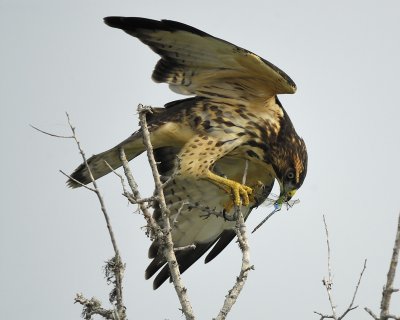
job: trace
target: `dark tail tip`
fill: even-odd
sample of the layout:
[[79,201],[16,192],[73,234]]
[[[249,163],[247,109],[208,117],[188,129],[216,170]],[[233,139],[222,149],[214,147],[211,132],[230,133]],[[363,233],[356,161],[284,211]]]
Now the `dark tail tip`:
[[82,185],[78,183],[70,178],[71,179],[68,179],[66,183],[69,188],[75,189],[81,187]]
[[88,184],[90,181],[87,176],[86,172],[87,172],[86,166],[85,164],[81,164],[70,176],[71,178],[68,179],[66,183],[67,183],[67,186],[74,189],[82,186],[82,184]]

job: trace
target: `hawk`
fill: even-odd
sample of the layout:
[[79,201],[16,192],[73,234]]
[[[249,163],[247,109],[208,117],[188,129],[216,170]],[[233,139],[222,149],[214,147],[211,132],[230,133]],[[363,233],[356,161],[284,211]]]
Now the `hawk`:
[[[266,200],[276,179],[279,183],[280,193],[277,204],[287,203],[302,184],[307,173],[307,153],[304,141],[298,136],[288,115],[277,98],[277,94],[293,94],[296,90],[296,85],[288,75],[271,63],[251,52],[185,24],[169,20],[158,21],[144,18],[128,17],[107,17],[103,20],[108,26],[121,29],[146,44],[161,57],[154,69],[152,77],[155,82],[169,84],[170,89],[177,93],[193,96],[185,99],[168,103],[162,108],[155,108],[153,113],[148,115],[148,126],[159,170],[164,179],[172,178],[164,190],[172,227],[172,235],[175,247],[184,247],[194,244],[195,248],[177,251],[176,256],[182,273],[212,247],[205,260],[206,264],[214,258],[235,238],[235,222],[208,213],[221,212],[226,217],[233,214],[235,205],[240,204],[245,220],[253,209]],[[109,150],[91,157],[88,162],[95,180],[111,172],[105,162],[115,169],[121,166],[119,151],[123,148],[129,161],[145,151],[140,129],[121,143]],[[153,289],[157,288],[169,278],[169,269],[156,241],[149,248],[150,263],[145,273],[146,280],[158,273],[153,282]],[[81,186],[74,179],[84,184],[91,183],[87,168],[82,164],[73,172],[67,185],[74,188]],[[162,223],[160,210],[157,203],[153,203],[154,217]],[[241,183],[246,162],[248,166],[246,185]]]

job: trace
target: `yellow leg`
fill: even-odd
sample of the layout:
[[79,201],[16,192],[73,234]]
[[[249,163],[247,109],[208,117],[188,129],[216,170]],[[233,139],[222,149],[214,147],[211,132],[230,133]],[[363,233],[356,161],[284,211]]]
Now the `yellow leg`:
[[233,195],[233,200],[234,204],[238,206],[242,203],[245,207],[249,205],[249,195],[253,193],[251,188],[240,183],[217,175],[210,171],[208,171],[206,175],[209,180]]

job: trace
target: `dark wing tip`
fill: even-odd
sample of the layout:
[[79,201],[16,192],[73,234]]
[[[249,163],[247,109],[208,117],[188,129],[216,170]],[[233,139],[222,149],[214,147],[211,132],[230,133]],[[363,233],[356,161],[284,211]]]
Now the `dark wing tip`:
[[205,263],[208,263],[221,253],[230,242],[235,238],[236,234],[234,230],[226,230],[224,231],[223,231],[217,242],[212,249],[208,254],[205,259]]
[[147,270],[145,270],[145,276],[144,274],[145,280],[146,280],[150,279],[152,276],[152,274]]
[[104,17],[105,24],[111,27],[125,30],[148,29],[159,29],[161,25],[160,21],[145,18],[137,17],[128,17],[114,16]]
[[105,24],[111,27],[116,27],[117,29],[123,19],[123,17],[113,16],[108,16],[103,19]]
[[159,255],[155,257],[148,266],[145,271],[145,279],[147,280],[151,278],[161,267],[163,267],[166,262],[165,258],[161,255]]
[[[196,244],[196,249],[188,249],[176,252],[176,257],[179,267],[180,273],[182,274],[200,258],[214,243],[215,241],[211,242],[202,244]],[[145,272],[145,278],[148,279],[152,277],[160,268],[162,270],[158,273],[153,282],[153,289],[155,290],[161,286],[164,282],[170,278],[170,273],[168,264],[165,264],[165,260],[162,256],[158,256],[150,263]]]
[[297,89],[297,87],[295,83],[286,73],[270,62],[260,57],[263,62],[267,65],[273,70],[277,73],[285,80],[287,84],[290,88],[286,93],[295,93]]
[[171,32],[178,31],[184,31],[201,36],[210,36],[209,34],[203,31],[189,25],[179,22],[171,20],[161,20],[161,23],[166,27],[168,31],[173,31]]
[[157,290],[170,276],[169,267],[167,266],[163,268],[154,280],[153,283],[153,290]]
[[202,36],[207,36],[210,35],[198,29],[180,22],[175,21],[171,20],[155,20],[146,18],[138,17],[128,17],[114,16],[104,17],[104,23],[111,27],[122,29],[126,31],[132,31],[140,29],[149,30],[160,30],[173,32],[180,31],[186,31],[190,33],[195,34]]

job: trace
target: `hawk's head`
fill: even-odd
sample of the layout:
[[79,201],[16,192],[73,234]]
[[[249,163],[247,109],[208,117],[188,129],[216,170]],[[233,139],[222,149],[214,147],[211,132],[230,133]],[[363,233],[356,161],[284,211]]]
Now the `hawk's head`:
[[270,145],[270,158],[266,161],[272,164],[275,174],[275,176],[279,183],[280,187],[280,196],[276,203],[280,205],[290,200],[303,183],[307,173],[307,168],[308,158],[306,146],[302,138],[298,136],[288,115],[277,97],[275,95],[275,102],[281,109],[282,113],[276,137]]
[[291,141],[283,141],[283,143],[278,146],[274,153],[273,161],[272,165],[274,169],[276,176],[280,186],[280,196],[276,203],[281,204],[291,199],[303,183],[306,176],[308,157],[306,147],[304,141],[294,133],[289,139]]

